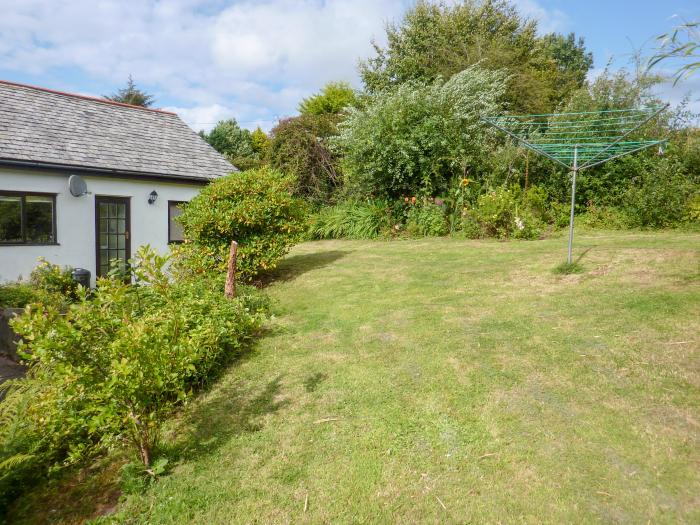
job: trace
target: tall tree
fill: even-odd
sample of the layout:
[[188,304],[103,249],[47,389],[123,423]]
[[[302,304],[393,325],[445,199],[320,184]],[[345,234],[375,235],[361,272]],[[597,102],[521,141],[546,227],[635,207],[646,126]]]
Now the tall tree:
[[560,34],[552,33],[544,36],[540,41],[540,46],[544,55],[555,63],[556,83],[558,87],[553,95],[553,102],[558,105],[567,100],[574,91],[584,86],[587,75],[593,65],[593,54],[586,50],[583,37],[577,38],[573,32],[565,36]]
[[248,157],[253,155],[253,149],[251,135],[250,131],[239,126],[236,120],[232,119],[224,120],[219,121],[209,133],[201,131],[200,134],[210,145],[220,153],[231,159],[239,157]]
[[[551,111],[561,97],[558,96],[561,63],[569,65],[556,41],[549,44],[550,53],[542,53],[543,44],[537,33],[537,22],[522,17],[515,6],[506,0],[467,0],[457,3],[420,0],[404,17],[400,23],[387,25],[387,44],[385,48],[374,43],[376,55],[360,64],[360,72],[366,88],[371,93],[411,80],[430,82],[439,76],[446,80],[475,63],[486,69],[503,69],[509,73],[506,100],[511,111],[537,113]],[[574,50],[569,50],[575,56],[579,43],[575,42]]]
[[129,75],[127,84],[124,88],[120,89],[115,93],[111,95],[105,96],[108,100],[133,105],[145,107],[151,107],[154,102],[154,97],[137,87],[131,75]]

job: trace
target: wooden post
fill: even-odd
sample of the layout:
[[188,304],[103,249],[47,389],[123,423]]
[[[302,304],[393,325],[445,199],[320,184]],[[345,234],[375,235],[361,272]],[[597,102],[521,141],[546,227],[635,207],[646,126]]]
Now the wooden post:
[[230,247],[227,277],[225,287],[225,297],[231,298],[236,296],[236,291],[235,276],[236,270],[237,248],[238,246],[236,241],[232,241]]

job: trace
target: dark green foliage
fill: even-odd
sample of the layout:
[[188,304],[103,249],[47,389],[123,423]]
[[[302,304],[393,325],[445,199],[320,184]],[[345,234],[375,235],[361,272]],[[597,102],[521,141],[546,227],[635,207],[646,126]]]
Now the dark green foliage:
[[371,92],[378,92],[390,86],[416,80],[431,81],[438,77],[446,79],[472,65],[477,64],[488,69],[504,69],[510,73],[506,100],[510,109],[516,113],[541,113],[550,111],[562,98],[561,88],[567,85],[565,91],[578,82],[590,66],[590,55],[583,47],[583,42],[572,37],[550,36],[538,39],[536,22],[523,18],[512,4],[504,0],[487,0],[483,2],[469,1],[456,3],[420,1],[407,12],[400,23],[387,25],[387,47],[383,48],[375,44],[376,56],[360,64],[360,70],[366,89]]
[[268,157],[270,166],[296,178],[294,194],[315,203],[322,204],[332,202],[342,182],[342,177],[338,164],[338,157],[329,149],[328,140],[337,134],[337,116],[326,114],[319,115],[308,114],[281,120],[272,131]]
[[[200,130],[200,136],[239,169],[244,170],[259,167],[261,160],[260,154],[255,151],[251,132],[248,130],[239,126],[235,119],[219,121],[216,125],[208,134]],[[256,147],[260,149],[259,138],[255,138],[258,142]]]
[[154,97],[137,87],[131,75],[129,75],[127,85],[113,94],[105,97],[109,100],[121,103],[145,107],[149,107],[153,105]]
[[368,239],[379,237],[383,233],[389,232],[393,224],[392,211],[387,201],[383,200],[365,201],[347,201],[334,206],[324,207],[310,220],[309,232],[312,238],[323,239],[337,238]]
[[576,38],[575,34],[571,33],[566,36],[560,34],[552,33],[542,37],[540,44],[543,53],[554,61],[556,68],[557,85],[553,97],[553,107],[556,108],[560,104],[568,99],[573,91],[584,86],[587,74],[593,65],[593,56],[591,52],[586,51],[583,37]]
[[217,179],[206,187],[186,205],[178,220],[182,223],[187,241],[173,249],[176,254],[175,267],[184,274],[226,271],[230,243],[235,240],[239,244],[238,259],[238,277],[248,281],[262,272],[274,268],[279,260],[302,235],[307,211],[305,203],[291,194],[296,182],[295,178],[268,167],[236,173]]
[[330,82],[324,86],[320,92],[307,98],[303,99],[299,106],[299,112],[303,115],[333,115],[341,113],[344,109],[353,106],[357,105],[357,95],[348,82]]
[[654,171],[645,171],[635,174],[629,187],[622,198],[623,206],[631,226],[650,227],[667,227],[677,225],[687,219],[691,199],[700,189],[697,183],[693,184],[678,162],[673,159],[666,158],[659,162]]
[[410,206],[406,214],[406,231],[409,235],[416,236],[438,236],[445,235],[448,231],[447,223],[445,213],[445,206],[436,204],[430,200],[424,199]]
[[19,283],[8,283],[10,284],[0,285],[0,308],[23,308],[28,304],[32,302],[36,299],[37,295],[35,288],[29,284]]
[[[619,208],[608,206],[598,206],[590,204],[585,211],[576,218],[576,223],[592,228],[616,230],[620,230],[629,228],[632,222],[625,212]],[[570,208],[566,207],[565,213],[565,217],[562,217],[558,225],[565,228],[569,223],[569,216]]]

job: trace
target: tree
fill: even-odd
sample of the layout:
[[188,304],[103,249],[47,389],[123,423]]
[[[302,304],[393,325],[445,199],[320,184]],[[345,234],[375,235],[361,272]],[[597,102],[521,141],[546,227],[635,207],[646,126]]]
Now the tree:
[[253,151],[250,131],[239,126],[235,119],[220,120],[209,133],[201,132],[199,133],[210,145],[220,153],[230,158],[253,155]]
[[200,136],[206,141],[215,149],[229,160],[233,165],[242,170],[254,168],[260,166],[260,156],[254,149],[253,138],[250,131],[239,126],[235,119],[220,120],[213,129],[208,133],[200,131]]
[[483,164],[485,131],[480,116],[501,111],[500,103],[506,88],[505,73],[471,66],[445,82],[439,79],[429,83],[405,82],[397,88],[370,96],[362,109],[352,109],[346,119],[339,125],[340,134],[335,143],[345,155],[343,165],[349,190],[360,196],[388,197],[392,199],[421,193],[435,195],[445,190],[450,180],[457,176],[472,175]]
[[333,115],[304,114],[299,116],[281,120],[272,131],[268,157],[271,166],[281,171],[295,176],[294,193],[316,203],[326,203],[332,200],[334,194],[343,181],[338,165],[338,159],[329,148],[328,140],[337,134],[337,117]]
[[565,60],[567,52],[574,57],[582,52],[584,57],[579,67],[584,67],[587,54],[582,48],[583,42],[574,43],[573,48],[568,47],[568,36],[562,44],[557,40],[547,43],[538,38],[536,22],[522,17],[515,6],[505,0],[468,0],[458,3],[419,1],[405,16],[400,23],[386,26],[387,44],[384,48],[374,43],[376,55],[360,64],[360,72],[367,91],[374,93],[410,80],[431,81],[438,77],[447,79],[471,65],[478,64],[483,68],[508,71],[509,77],[505,100],[510,111],[517,113],[548,113],[561,101],[560,68],[574,67],[574,61]]
[[154,97],[137,87],[131,75],[129,75],[126,87],[118,90],[116,93],[105,97],[106,99],[121,103],[145,107],[151,107],[154,102]]
[[543,36],[540,43],[543,53],[555,63],[556,69],[556,83],[558,88],[555,92],[555,106],[567,100],[573,91],[584,86],[587,75],[593,64],[593,56],[591,52],[586,51],[583,37],[576,38],[575,34],[571,33],[566,36],[554,33]]
[[347,82],[328,82],[319,93],[303,99],[299,106],[299,112],[303,115],[313,115],[336,114],[341,113],[344,109],[357,103],[357,98],[355,92]]
[[251,134],[251,145],[254,153],[257,155],[259,159],[266,159],[270,146],[270,139],[266,133],[258,126]]

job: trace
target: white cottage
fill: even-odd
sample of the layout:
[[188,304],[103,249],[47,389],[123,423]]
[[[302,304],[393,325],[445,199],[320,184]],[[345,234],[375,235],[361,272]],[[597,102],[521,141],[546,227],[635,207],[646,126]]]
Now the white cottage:
[[111,258],[128,259],[139,245],[149,244],[163,253],[170,243],[182,240],[181,228],[173,219],[179,212],[178,205],[194,197],[205,183],[236,169],[173,113],[4,81],[0,81],[0,282],[27,277],[40,256],[56,264],[89,269],[94,279],[108,270]]

